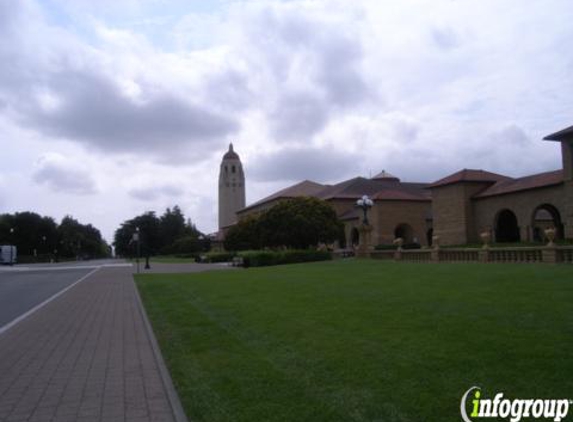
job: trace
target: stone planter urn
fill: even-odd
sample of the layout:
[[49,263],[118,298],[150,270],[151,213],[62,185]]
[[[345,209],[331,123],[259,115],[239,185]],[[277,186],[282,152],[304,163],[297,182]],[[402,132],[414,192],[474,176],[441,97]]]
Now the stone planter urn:
[[545,235],[549,242],[547,245],[549,247],[554,247],[555,245],[554,241],[556,236],[556,232],[555,228],[549,228],[544,230]]
[[480,234],[480,237],[483,243],[483,248],[485,249],[489,248],[489,244],[491,240],[491,234],[489,231],[485,231]]
[[401,251],[402,247],[404,241],[403,238],[399,238],[401,237],[394,239],[393,244],[397,246],[399,251],[400,249]]

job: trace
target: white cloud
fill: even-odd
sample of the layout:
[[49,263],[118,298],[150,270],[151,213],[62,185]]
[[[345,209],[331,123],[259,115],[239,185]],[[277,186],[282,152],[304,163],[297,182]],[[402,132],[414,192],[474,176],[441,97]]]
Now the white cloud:
[[[541,3],[515,1],[424,0],[380,2],[371,0],[196,2],[151,0],[119,2],[0,0],[0,137],[6,162],[2,172],[10,181],[19,174],[18,191],[5,196],[5,209],[30,208],[57,216],[70,212],[101,227],[108,238],[120,222],[138,213],[179,203],[204,231],[216,229],[217,166],[228,142],[233,141],[245,164],[248,197],[251,202],[297,179],[336,180],[386,169],[404,180],[429,181],[466,166],[519,175],[560,167],[558,146],[540,141],[543,136],[571,124],[573,81],[573,52],[571,48],[573,10],[567,0],[551,0]],[[73,199],[65,202],[53,197],[54,190]],[[33,157],[48,156],[33,168]],[[78,199],[69,193],[90,193]]]
[[154,201],[161,197],[166,197],[172,200],[177,200],[183,195],[184,191],[180,186],[176,185],[172,185],[166,184],[167,185],[134,188],[128,191],[129,195],[139,200],[144,201]]
[[80,164],[57,153],[48,153],[40,157],[35,164],[35,170],[33,174],[33,179],[36,183],[46,185],[55,191],[79,195],[86,195],[95,194],[97,191],[94,181],[89,173],[82,168]]

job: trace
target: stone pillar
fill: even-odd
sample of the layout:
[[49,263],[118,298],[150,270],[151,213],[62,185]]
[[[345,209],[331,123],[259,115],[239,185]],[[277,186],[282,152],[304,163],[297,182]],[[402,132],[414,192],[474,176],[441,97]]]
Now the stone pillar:
[[554,264],[557,263],[557,251],[555,246],[547,246],[543,249],[542,254],[542,262],[545,263],[550,263]]
[[527,225],[523,225],[518,227],[520,234],[520,240],[521,242],[525,242],[529,241],[528,234],[528,227]]
[[484,263],[489,261],[489,244],[492,238],[492,234],[490,230],[486,230],[481,233],[480,232],[480,237],[483,243],[483,247],[479,250],[478,255],[478,261]]
[[489,261],[489,247],[484,247],[478,251],[478,258],[479,262],[484,263],[490,262]]
[[359,240],[359,244],[356,252],[356,256],[362,258],[369,258],[372,250],[371,235],[373,228],[370,224],[366,224],[362,223],[358,228],[360,236]]
[[564,215],[562,213],[562,217],[564,236],[567,239],[573,239],[573,181],[565,181],[563,189],[564,189],[564,194],[563,196],[565,200]]
[[431,252],[431,261],[434,262],[439,262],[440,258],[439,256],[440,252],[440,246],[439,244],[440,238],[437,234],[432,237],[432,242],[433,246]]
[[400,261],[402,258],[402,249],[403,239],[401,238],[396,238],[393,243],[396,245],[397,245],[397,249],[394,254],[394,258],[396,261]]

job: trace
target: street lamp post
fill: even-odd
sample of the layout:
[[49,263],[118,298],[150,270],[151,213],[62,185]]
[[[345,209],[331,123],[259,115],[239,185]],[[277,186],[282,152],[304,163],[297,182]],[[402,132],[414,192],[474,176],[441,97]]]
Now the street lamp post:
[[139,227],[136,227],[136,232],[134,236],[136,243],[136,250],[137,256],[136,255],[137,271],[138,275],[140,272],[140,231]]
[[13,258],[14,246],[13,244],[14,242],[13,238],[14,228],[10,228],[10,243],[11,241],[10,250],[10,265],[13,265],[13,261],[14,257]]
[[373,201],[366,195],[363,196],[363,197],[358,200],[357,199],[356,205],[357,207],[362,209],[363,211],[363,224],[365,225],[369,225],[369,223],[367,215],[368,210],[373,206]]
[[358,257],[370,257],[371,241],[371,233],[373,229],[368,220],[368,210],[373,207],[373,202],[366,194],[356,202],[356,206],[363,210],[363,219],[362,223],[358,228],[360,234],[359,243],[357,254]]

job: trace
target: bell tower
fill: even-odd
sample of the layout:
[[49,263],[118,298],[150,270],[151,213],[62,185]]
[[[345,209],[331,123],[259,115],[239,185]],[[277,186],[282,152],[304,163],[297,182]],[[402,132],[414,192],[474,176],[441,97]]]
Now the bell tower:
[[219,181],[219,212],[218,221],[220,230],[225,227],[229,226],[237,221],[236,212],[245,207],[245,178],[240,158],[233,148],[233,144],[231,143],[228,150],[224,155],[220,166]]

